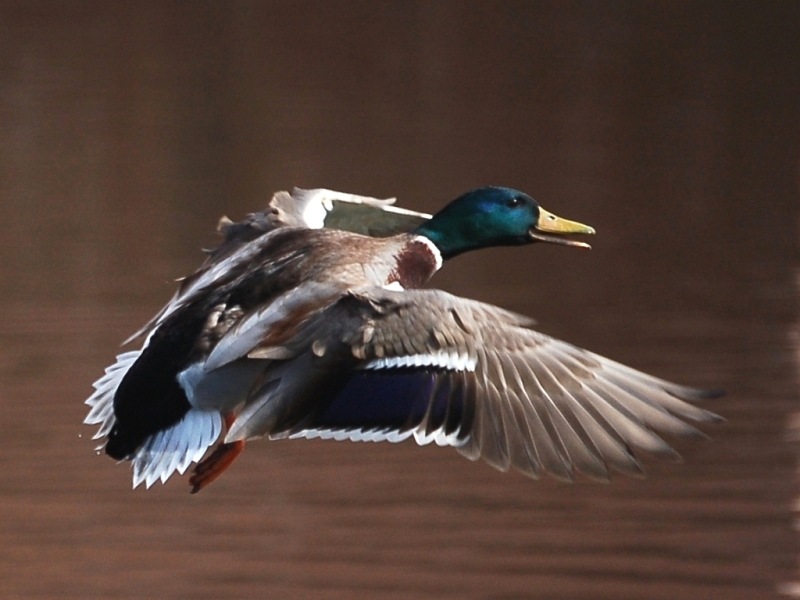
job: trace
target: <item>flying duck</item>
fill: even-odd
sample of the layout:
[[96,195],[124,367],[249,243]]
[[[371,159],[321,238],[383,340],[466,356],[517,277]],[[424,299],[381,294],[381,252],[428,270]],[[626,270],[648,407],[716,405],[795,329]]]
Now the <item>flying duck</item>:
[[197,463],[189,481],[195,493],[219,476],[253,439],[313,438],[397,442],[413,437],[418,444],[450,445],[472,461],[481,458],[503,472],[512,467],[534,479],[546,474],[571,482],[577,471],[594,480],[608,481],[611,470],[635,477],[645,473],[635,450],[668,459],[679,456],[658,434],[705,437],[685,420],[711,422],[721,418],[689,402],[717,396],[720,392],[694,389],[660,379],[530,329],[530,319],[500,308],[424,286],[445,261],[476,248],[545,242],[589,248],[568,235],[595,233],[592,227],[556,217],[523,192],[503,187],[483,187],[460,196],[432,217],[392,206],[393,202],[323,190],[277,192],[266,209],[235,223],[223,217],[218,228],[224,239],[195,273],[182,280],[175,295],[147,325],[128,340],[143,338],[141,349],[120,354],[94,386],[85,423],[100,426],[95,436],[109,457],[133,462],[133,487],[165,480]]

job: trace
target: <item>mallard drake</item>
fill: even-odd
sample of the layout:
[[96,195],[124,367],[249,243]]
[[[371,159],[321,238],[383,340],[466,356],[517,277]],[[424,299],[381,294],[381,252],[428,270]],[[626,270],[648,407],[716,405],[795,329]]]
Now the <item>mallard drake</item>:
[[141,350],[122,353],[95,384],[85,423],[101,425],[96,435],[109,457],[133,462],[133,485],[150,485],[198,463],[190,480],[193,492],[203,488],[225,470],[251,439],[304,438],[397,442],[412,437],[420,444],[450,445],[472,461],[481,458],[504,472],[512,467],[535,479],[546,473],[570,482],[578,471],[595,480],[608,480],[611,469],[634,477],[644,474],[636,450],[668,459],[678,455],[657,433],[683,437],[704,436],[684,420],[711,422],[720,417],[689,402],[719,394],[670,383],[532,330],[530,319],[487,304],[422,287],[447,259],[477,248],[545,242],[588,248],[568,234],[594,234],[592,227],[554,216],[521,191],[489,186],[461,195],[433,217],[393,207],[392,202],[322,190],[278,192],[265,210],[236,223],[224,218],[218,228],[225,238],[196,273],[183,280],[174,296],[134,338],[145,337]]

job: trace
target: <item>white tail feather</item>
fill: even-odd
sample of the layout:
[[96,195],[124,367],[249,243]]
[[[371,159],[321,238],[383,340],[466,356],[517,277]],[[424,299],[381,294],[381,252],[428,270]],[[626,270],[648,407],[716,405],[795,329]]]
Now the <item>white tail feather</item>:
[[142,483],[148,488],[159,479],[164,483],[175,471],[182,475],[192,462],[199,462],[210,446],[216,442],[222,432],[222,418],[218,412],[191,409],[180,422],[149,437],[133,457],[133,487],[135,488]]
[[91,408],[83,423],[89,425],[99,424],[100,428],[92,438],[99,439],[107,436],[114,424],[115,420],[113,408],[113,401],[116,390],[130,367],[140,355],[140,351],[130,351],[117,356],[117,361],[106,369],[104,375],[93,384],[95,391],[85,402]]

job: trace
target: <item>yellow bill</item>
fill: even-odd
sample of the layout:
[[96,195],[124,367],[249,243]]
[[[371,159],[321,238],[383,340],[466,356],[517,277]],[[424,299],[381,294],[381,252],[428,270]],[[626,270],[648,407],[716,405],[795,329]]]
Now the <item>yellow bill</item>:
[[538,221],[529,231],[529,236],[534,240],[577,247],[588,248],[592,248],[589,244],[573,240],[569,238],[560,236],[571,234],[595,234],[595,230],[593,227],[576,222],[561,218],[545,210],[540,207]]

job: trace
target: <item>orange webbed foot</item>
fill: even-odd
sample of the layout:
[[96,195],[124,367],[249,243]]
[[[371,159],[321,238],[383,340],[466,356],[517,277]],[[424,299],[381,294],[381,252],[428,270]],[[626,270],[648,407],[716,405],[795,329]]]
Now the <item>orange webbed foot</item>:
[[231,443],[224,443],[218,446],[213,453],[197,464],[192,475],[189,480],[190,485],[192,486],[191,493],[196,493],[212,482],[222,474],[244,450],[245,443],[243,440]]
[[[192,486],[191,493],[196,493],[211,483],[221,475],[234,461],[244,450],[245,442],[241,440],[230,443],[223,443],[218,446],[211,455],[205,458],[197,464],[192,475],[189,480],[190,485]],[[226,429],[229,429],[235,418],[232,414],[225,417]]]

